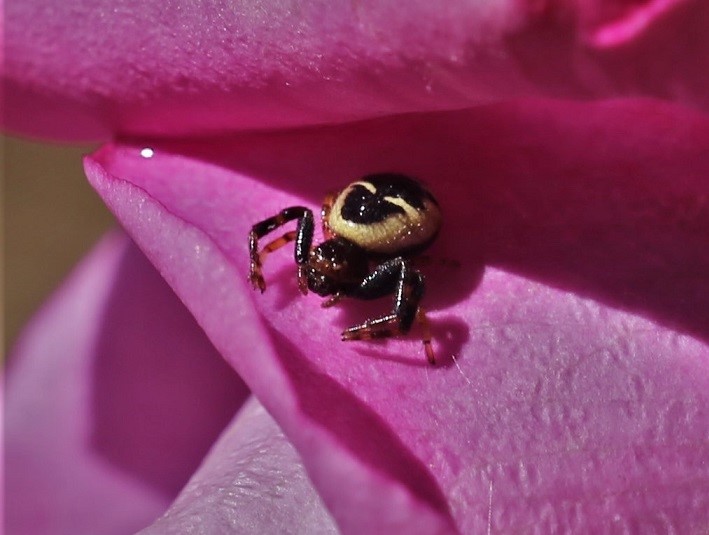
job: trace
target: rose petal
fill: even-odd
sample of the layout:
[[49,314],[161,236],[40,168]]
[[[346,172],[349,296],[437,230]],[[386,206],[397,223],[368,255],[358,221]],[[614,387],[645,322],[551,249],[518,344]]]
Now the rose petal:
[[[132,145],[107,146],[85,163],[90,180],[203,325],[210,338],[242,376],[296,446],[319,493],[344,532],[432,532],[456,527],[461,531],[696,531],[709,522],[709,417],[709,348],[709,197],[705,177],[709,175],[709,120],[650,100],[582,105],[535,101],[451,113],[410,116],[327,129],[196,142],[155,144],[152,159]],[[386,303],[345,303],[338,309],[320,310],[317,297],[298,298],[290,254],[273,254],[265,271],[271,287],[262,297],[246,288],[246,235],[251,224],[293,203],[317,207],[318,197],[327,189],[364,173],[395,169],[428,179],[444,210],[446,227],[433,254],[458,260],[461,268],[434,267],[429,273],[428,299],[441,366],[429,368],[415,336],[386,344],[338,342],[340,329],[386,309]],[[237,333],[250,329],[257,333],[246,343]],[[257,306],[263,327],[251,308]]]
[[124,236],[112,235],[103,241],[31,323],[13,354],[7,385],[6,425],[7,498],[8,530],[13,533],[128,533],[145,526],[164,510],[189,477],[212,442],[248,393],[243,384],[226,366],[192,318],[148,262]]
[[690,0],[645,0],[637,2],[620,2],[613,0],[587,2],[581,3],[579,13],[582,26],[586,31],[590,42],[596,46],[601,47],[621,46],[631,41],[646,32],[652,32],[652,24],[659,18],[668,18],[667,15],[692,5]]
[[335,525],[307,477],[296,452],[271,417],[255,399],[251,398],[215,445],[202,466],[164,516],[142,534],[191,533],[337,533]]
[[[438,510],[445,507],[442,497],[420,463],[399,449],[395,450],[397,460],[393,467],[395,473],[410,480],[421,480],[424,486],[414,490],[423,492],[423,500],[415,497],[395,479],[379,474],[341,445],[340,439],[312,418],[312,398],[304,408],[301,389],[307,383],[306,390],[324,393],[322,400],[324,408],[334,401],[341,405],[349,399],[346,391],[323,376],[319,378],[307,365],[300,370],[301,380],[294,383],[274,351],[270,337],[253,310],[251,295],[243,290],[243,276],[238,274],[219,248],[196,228],[184,224],[180,218],[149,201],[143,191],[111,177],[95,161],[88,159],[86,168],[96,186],[110,201],[124,203],[134,224],[142,227],[143,246],[148,250],[169,256],[171,260],[165,263],[163,274],[169,282],[184,291],[183,301],[193,303],[202,324],[209,327],[212,340],[225,356],[239,359],[246,376],[255,381],[252,390],[271,393],[262,397],[270,413],[278,415],[294,444],[306,458],[319,460],[309,472],[334,517],[344,529],[361,532],[375,532],[383,529],[395,532],[428,533],[449,532],[451,528],[449,518],[441,518],[428,502],[426,494],[434,491]],[[160,159],[161,171],[183,173],[187,161],[167,159]],[[133,164],[109,148],[103,154],[107,159]],[[230,213],[222,230],[232,236],[234,220]],[[219,197],[194,199],[205,209],[209,209],[204,203],[219,202]],[[367,424],[382,427],[374,416],[368,416]],[[354,421],[349,433],[361,431],[360,424]],[[387,452],[377,464],[389,461]],[[208,186],[216,176],[210,176],[203,186]],[[359,405],[352,398],[352,410]],[[231,205],[229,210],[243,207]],[[208,176],[199,171],[202,179]],[[362,442],[369,439],[361,435]],[[231,172],[221,177],[231,177]]]
[[297,4],[233,2],[215,7],[184,0],[170,3],[126,0],[65,1],[35,0],[7,3],[4,70],[5,124],[17,132],[63,139],[104,138],[116,133],[169,136],[341,122],[414,111],[456,109],[492,100],[529,95],[551,95],[586,98],[601,95],[653,95],[707,107],[709,91],[709,34],[704,31],[709,21],[709,7],[703,2],[655,0],[617,4],[609,1],[545,2],[526,0],[447,2],[445,8],[430,2],[397,3],[301,2]]

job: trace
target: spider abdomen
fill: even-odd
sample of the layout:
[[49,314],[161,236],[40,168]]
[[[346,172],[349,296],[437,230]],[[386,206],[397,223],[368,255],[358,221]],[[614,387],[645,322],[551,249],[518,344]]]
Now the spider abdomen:
[[418,252],[430,244],[437,234],[441,223],[441,213],[437,202],[430,192],[415,180],[404,175],[391,173],[383,173],[366,176],[345,188],[335,199],[327,221],[330,231],[335,235],[349,240],[368,252],[388,256],[405,255],[411,252]]

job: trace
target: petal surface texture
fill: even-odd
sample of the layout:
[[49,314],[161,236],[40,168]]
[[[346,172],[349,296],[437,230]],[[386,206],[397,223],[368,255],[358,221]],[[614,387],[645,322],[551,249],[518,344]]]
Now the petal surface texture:
[[212,449],[202,466],[164,516],[140,535],[149,535],[193,533],[288,533],[337,534],[336,526],[310,482],[294,448],[262,406],[252,397]]
[[[709,276],[709,154],[709,120],[698,113],[647,99],[581,104],[534,100],[450,112],[413,115],[310,130],[176,142],[108,145],[86,160],[87,174],[96,189],[294,445],[314,485],[343,533],[399,532],[418,533],[665,531],[699,532],[709,524]],[[268,289],[262,296],[247,287],[247,235],[251,225],[293,204],[318,208],[323,195],[365,174],[380,171],[401,171],[421,178],[439,199],[445,222],[428,267],[426,305],[430,312],[439,366],[427,365],[417,333],[388,343],[340,342],[340,330],[389,309],[389,301],[347,302],[323,311],[316,295],[299,296],[291,251],[271,254],[265,268]]]
[[100,243],[27,327],[10,360],[6,394],[5,497],[8,533],[28,534],[131,533],[149,524],[167,508],[248,394],[245,385],[226,364],[155,269],[125,236],[115,233]]
[[6,2],[3,73],[5,106],[3,117],[7,127],[20,133],[62,139],[105,139],[114,134],[177,136],[290,126],[337,123],[407,112],[456,109],[512,97],[535,96],[594,98],[599,96],[644,95],[670,99],[705,108],[709,102],[709,6],[701,0],[644,0],[624,3],[605,0],[552,1],[524,0],[453,0],[443,6],[422,0],[371,2],[305,0],[297,2],[261,1],[233,1],[214,4],[190,1],[87,0],[73,1],[34,0],[30,2]]

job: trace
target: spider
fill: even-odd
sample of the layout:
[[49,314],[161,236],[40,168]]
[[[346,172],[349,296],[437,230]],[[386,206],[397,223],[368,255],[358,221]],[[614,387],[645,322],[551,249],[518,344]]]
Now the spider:
[[[398,173],[379,173],[365,176],[337,193],[327,195],[322,205],[321,220],[325,241],[313,247],[314,219],[312,210],[301,206],[289,207],[253,226],[249,235],[250,268],[249,281],[254,288],[264,292],[266,287],[261,265],[269,254],[295,240],[295,257],[299,290],[305,295],[310,290],[325,298],[322,307],[330,307],[344,297],[367,300],[393,295],[393,307],[391,312],[342,331],[342,341],[375,339],[400,336],[409,332],[416,319],[422,326],[424,351],[429,363],[435,364],[429,325],[424,310],[420,305],[425,289],[424,276],[411,264],[411,258],[426,249],[436,238],[441,224],[441,214],[438,203],[431,193],[413,178]],[[296,230],[287,232],[259,250],[259,239],[293,220],[297,220]]]

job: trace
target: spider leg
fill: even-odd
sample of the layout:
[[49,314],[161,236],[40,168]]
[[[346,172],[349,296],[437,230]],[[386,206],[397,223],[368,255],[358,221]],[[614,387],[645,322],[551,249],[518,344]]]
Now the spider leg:
[[344,297],[344,293],[340,292],[336,292],[330,296],[320,304],[322,308],[329,308],[337,304]]
[[335,200],[337,196],[337,193],[333,192],[328,193],[323,201],[321,212],[321,220],[323,235],[326,240],[334,237],[334,233],[332,231],[330,227],[329,220],[330,213]]
[[[307,282],[305,268],[312,243],[314,227],[314,221],[312,211],[304,207],[297,206],[284,209],[278,214],[253,225],[249,235],[249,245],[250,263],[249,280],[254,288],[264,292],[266,288],[266,284],[262,274],[262,264],[265,258],[272,252],[292,241],[295,240],[295,260],[298,267],[298,275],[299,287],[302,293],[307,293]],[[269,243],[260,252],[258,240],[273,231],[292,220],[297,220],[297,226],[295,231],[288,232]]]
[[424,293],[425,287],[424,277],[421,273],[411,268],[409,261],[399,257],[380,264],[355,290],[348,293],[349,296],[361,299],[374,299],[390,293],[394,293],[394,305],[391,313],[374,319],[368,320],[361,324],[345,330],[342,334],[342,341],[377,339],[399,336],[409,332],[414,322],[417,318],[423,328],[423,340],[424,348],[427,359],[431,364],[435,364],[435,358],[431,343],[430,328],[423,309],[419,305]]
[[427,359],[430,364],[435,365],[435,356],[432,345],[432,337],[429,322],[423,307],[419,307],[416,318],[422,328],[422,340],[424,345],[424,349]]
[[290,231],[285,233],[277,239],[273,240],[263,247],[259,253],[259,260],[262,265],[266,257],[271,253],[282,247],[295,240],[297,235],[296,231]]

